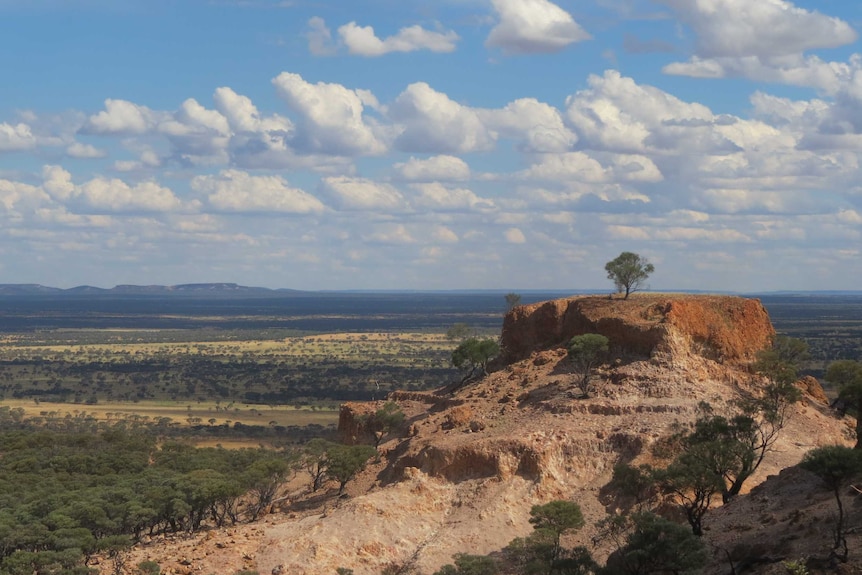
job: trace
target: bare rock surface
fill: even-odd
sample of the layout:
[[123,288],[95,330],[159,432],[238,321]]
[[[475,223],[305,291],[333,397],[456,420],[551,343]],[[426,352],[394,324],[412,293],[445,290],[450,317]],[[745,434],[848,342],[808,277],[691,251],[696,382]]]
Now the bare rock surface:
[[[614,508],[602,492],[616,463],[650,461],[649,447],[679,424],[694,421],[698,401],[709,401],[718,411],[728,410],[735,399],[758,393],[764,382],[749,372],[748,364],[775,334],[760,301],[724,296],[635,295],[627,301],[602,297],[566,299],[515,308],[505,319],[502,341],[506,359],[489,376],[463,386],[453,393],[392,393],[389,400],[398,402],[408,419],[403,433],[390,435],[380,446],[380,460],[349,485],[345,498],[297,493],[284,507],[261,522],[232,528],[229,546],[219,547],[225,532],[198,537],[187,548],[170,541],[134,549],[131,564],[149,557],[165,566],[181,555],[195,565],[195,572],[228,574],[245,567],[265,574],[281,567],[285,573],[331,575],[339,567],[352,569],[356,575],[378,574],[386,564],[410,565],[429,575],[459,552],[483,554],[500,550],[513,538],[530,533],[530,506],[561,498],[578,502],[588,524],[568,542],[588,546],[601,561],[610,549],[590,547],[595,523]],[[850,444],[853,422],[838,419],[823,402],[822,388],[809,381],[801,386],[805,392],[776,446],[747,487],[752,489],[773,474],[776,478],[707,516],[704,528],[718,550],[758,532],[753,513],[773,513],[777,523],[790,522],[789,513],[758,506],[756,497],[769,497],[770,483],[780,483],[783,490],[796,479],[812,484],[813,478],[797,470],[778,475],[782,469],[795,465],[810,448],[831,443]],[[598,331],[611,339],[614,358],[596,374],[593,397],[580,399],[563,344],[575,334]],[[341,433],[355,441],[362,435],[361,421],[376,405],[347,403],[341,410]],[[715,572],[729,572],[718,551]],[[794,554],[791,541],[781,552],[789,558]]]
[[[724,362],[744,362],[752,360],[755,353],[768,345],[774,333],[768,314],[759,300],[724,296],[639,294],[626,300],[585,296],[549,301],[516,308],[505,317],[502,334],[503,360],[508,363],[526,358],[537,349],[551,347],[583,333],[599,333],[608,337],[622,351],[647,355],[656,352],[681,352],[673,346],[681,343],[690,347],[693,352]],[[685,336],[680,340],[675,337],[681,334]]]

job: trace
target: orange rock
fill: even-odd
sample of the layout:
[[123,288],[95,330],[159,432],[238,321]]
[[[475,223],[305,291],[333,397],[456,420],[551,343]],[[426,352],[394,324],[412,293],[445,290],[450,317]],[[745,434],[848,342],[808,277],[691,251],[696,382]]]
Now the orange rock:
[[468,424],[473,419],[473,411],[471,407],[466,405],[453,407],[446,415],[442,426],[445,429],[452,429],[459,428]]
[[829,401],[825,393],[823,388],[817,379],[812,376],[805,376],[795,383],[797,387],[815,402],[824,405],[828,405]]
[[[501,347],[505,352],[500,362],[509,364],[529,357],[535,352],[561,345],[576,335],[587,333],[599,333],[609,338],[616,352],[647,357],[655,352],[673,347],[674,336],[681,335],[698,354],[723,362],[744,363],[753,360],[757,352],[769,346],[774,333],[768,314],[759,300],[730,296],[639,294],[626,300],[589,296],[555,300],[514,308],[504,318]],[[541,362],[547,359],[540,354],[536,358]]]

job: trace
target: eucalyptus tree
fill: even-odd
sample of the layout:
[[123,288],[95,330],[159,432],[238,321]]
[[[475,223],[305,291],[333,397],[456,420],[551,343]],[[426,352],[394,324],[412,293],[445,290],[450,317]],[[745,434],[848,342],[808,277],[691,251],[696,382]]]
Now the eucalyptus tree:
[[623,299],[628,299],[630,293],[641,290],[649,277],[655,270],[654,266],[645,258],[633,252],[622,252],[619,256],[605,265],[608,279],[612,280],[618,292],[625,294]]

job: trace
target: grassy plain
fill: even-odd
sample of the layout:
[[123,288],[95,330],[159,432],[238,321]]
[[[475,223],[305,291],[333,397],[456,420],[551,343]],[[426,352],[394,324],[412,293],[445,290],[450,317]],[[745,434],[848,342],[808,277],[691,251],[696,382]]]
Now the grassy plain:
[[170,332],[162,333],[163,341],[140,342],[138,330],[87,330],[87,338],[92,342],[85,344],[56,344],[51,334],[8,334],[0,340],[0,359],[40,359],[44,360],[61,359],[80,362],[98,359],[106,361],[121,362],[136,356],[157,357],[181,355],[207,355],[216,357],[255,356],[266,356],[315,359],[333,357],[347,361],[371,359],[382,362],[415,363],[412,359],[416,351],[439,351],[452,348],[452,343],[441,333],[333,333],[288,337],[276,340],[204,341],[191,341],[173,342]]
[[806,372],[819,377],[823,376],[828,365],[833,361],[841,359],[862,360],[862,296],[856,295],[765,295],[760,298],[767,309],[778,332],[804,340],[810,347],[811,359],[806,366]]
[[278,339],[255,339],[246,331],[223,335],[218,341],[192,341],[185,332],[178,342],[172,329],[161,333],[162,341],[155,339],[151,330],[87,330],[78,338],[67,331],[7,334],[0,346],[0,389],[5,397],[26,398],[97,405],[107,402],[170,401],[183,405],[218,401],[219,408],[229,403],[331,407],[344,399],[378,399],[395,388],[420,389],[442,385],[452,374],[449,358],[453,345],[442,333],[414,332],[333,333],[283,337]]
[[205,425],[229,425],[238,422],[244,425],[288,426],[333,425],[338,422],[338,407],[318,408],[300,408],[282,405],[268,406],[242,405],[229,404],[225,406],[211,402],[189,404],[180,402],[160,401],[120,402],[108,402],[92,405],[84,405],[61,403],[38,402],[28,399],[5,399],[1,404],[13,408],[21,408],[27,417],[43,417],[90,416],[100,421],[110,421],[127,420],[147,422],[155,422],[166,417],[180,426]]
[[246,447],[283,441],[295,441],[332,430],[337,425],[339,402],[344,399],[381,399],[393,388],[437,386],[445,381],[452,344],[440,333],[342,333],[294,335],[277,339],[255,339],[248,331],[220,333],[219,339],[194,341],[188,331],[88,330],[78,336],[69,330],[5,335],[0,344],[0,389],[3,393],[2,406],[22,410],[25,418],[52,421],[69,419],[116,423],[123,422],[184,438],[202,446]]

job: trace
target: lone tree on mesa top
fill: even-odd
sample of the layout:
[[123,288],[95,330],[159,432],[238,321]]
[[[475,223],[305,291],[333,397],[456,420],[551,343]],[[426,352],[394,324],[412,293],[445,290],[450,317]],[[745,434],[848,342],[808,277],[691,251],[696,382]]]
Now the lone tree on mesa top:
[[622,252],[617,258],[607,263],[605,269],[608,274],[608,279],[612,280],[619,293],[625,293],[624,299],[627,299],[630,294],[641,289],[648,278],[650,274],[654,272],[654,266],[646,259],[635,253],[629,252]]

